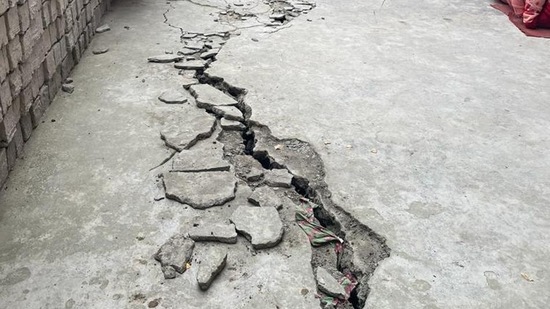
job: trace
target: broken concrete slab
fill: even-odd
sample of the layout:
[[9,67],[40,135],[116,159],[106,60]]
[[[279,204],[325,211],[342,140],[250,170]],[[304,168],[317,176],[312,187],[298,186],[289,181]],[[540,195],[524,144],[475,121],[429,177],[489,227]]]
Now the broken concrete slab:
[[204,42],[200,41],[190,41],[186,42],[185,48],[195,50],[202,50],[204,47]]
[[237,186],[237,180],[231,172],[213,172],[191,173],[171,172],[164,174],[164,182],[166,190],[166,197],[197,209],[203,209],[221,205],[235,198],[235,193]]
[[101,26],[97,28],[96,29],[96,33],[103,33],[112,29],[110,27],[108,24],[106,24]]
[[248,180],[249,177],[259,176],[260,179],[250,181],[255,181],[260,180],[263,175],[263,169],[260,163],[251,156],[247,155],[237,155],[233,157],[232,163],[233,163],[235,167],[235,171],[238,177]]
[[265,183],[270,186],[273,187],[277,187],[290,188],[293,176],[293,175],[289,173],[286,169],[273,169],[265,172],[264,175]]
[[211,50],[201,53],[200,56],[203,59],[209,59],[217,55],[219,51],[219,49],[211,49]]
[[242,131],[246,130],[246,126],[242,123],[238,121],[231,120],[225,119],[227,118],[223,118],[220,120],[220,124],[223,130],[232,131]]
[[186,103],[188,99],[187,98],[184,94],[176,90],[169,90],[164,92],[157,98],[161,101],[168,104],[179,104]]
[[182,81],[183,88],[188,89],[189,89],[190,86],[198,84],[199,82],[197,79],[186,76],[182,76]]
[[181,38],[184,39],[190,39],[194,38],[199,34],[195,33],[186,33],[182,35]]
[[160,55],[148,57],[148,61],[150,62],[157,63],[168,63],[175,62],[179,61],[183,59],[183,56],[179,55],[169,54],[162,54],[164,55]]
[[176,65],[173,66],[178,69],[191,70],[201,70],[205,68],[206,62],[205,62],[201,60],[191,59],[193,60],[187,60],[183,62],[174,64]]
[[109,48],[107,47],[95,47],[92,51],[92,53],[96,55],[103,54],[109,51]]
[[231,166],[227,161],[223,160],[223,146],[217,144],[201,145],[199,145],[190,149],[181,151],[180,153],[176,154],[172,160],[171,172],[195,172],[218,171],[229,171]]
[[197,102],[197,106],[203,108],[209,108],[213,106],[229,106],[236,105],[238,102],[234,99],[221,91],[207,84],[201,84],[197,85],[190,86],[190,92],[195,98]]
[[181,105],[167,105],[160,115],[163,122],[160,133],[167,146],[176,150],[180,151],[184,149],[188,149],[194,145],[200,140],[209,137],[214,132],[216,125],[216,119],[207,113],[191,105]]
[[212,106],[211,111],[215,113],[217,115],[229,120],[240,121],[244,121],[244,117],[242,113],[237,107],[233,106]]
[[181,49],[177,52],[177,54],[186,56],[188,55],[192,55],[198,52],[200,51],[198,51],[193,49],[185,48],[185,47]]
[[252,167],[249,172],[248,171],[245,175],[246,180],[252,182],[256,182],[261,180],[264,176],[264,171],[265,170],[253,167]]
[[319,290],[324,293],[330,296],[336,297],[342,299],[344,299],[346,295],[344,287],[338,282],[338,280],[331,275],[328,270],[322,267],[318,267],[316,271],[316,278]]
[[279,210],[282,209],[283,204],[282,201],[272,188],[266,186],[262,186],[255,189],[252,194],[248,197],[248,201],[253,204],[257,206],[266,207],[274,207]]
[[237,242],[237,234],[234,224],[220,223],[207,223],[191,228],[188,233],[190,238],[198,242],[206,241],[219,242],[233,244]]
[[73,93],[75,88],[73,84],[63,84],[61,89],[62,89],[63,92],[69,93]]
[[226,264],[227,258],[227,249],[220,247],[211,247],[200,259],[200,263],[196,279],[201,290],[207,290],[210,286],[219,273],[223,270]]
[[190,262],[192,255],[195,243],[193,240],[181,234],[178,234],[171,237],[167,242],[163,244],[154,256],[155,259],[160,262],[166,279],[170,279],[175,277],[174,271],[179,273],[183,273],[187,270],[186,264]]
[[262,249],[274,247],[280,242],[284,233],[282,222],[276,209],[272,207],[261,207],[239,206],[231,216],[231,220],[235,225],[237,231],[250,241],[254,249]]
[[284,20],[285,18],[285,14],[279,13],[274,13],[276,14],[272,14],[268,17],[271,19],[276,20]]

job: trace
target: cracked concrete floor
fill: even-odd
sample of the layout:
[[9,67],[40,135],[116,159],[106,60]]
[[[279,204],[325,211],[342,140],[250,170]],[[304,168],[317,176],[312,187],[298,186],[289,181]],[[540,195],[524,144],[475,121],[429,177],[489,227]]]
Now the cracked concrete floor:
[[[370,282],[371,293],[367,301],[367,308],[544,308],[549,301],[549,219],[548,114],[543,58],[550,41],[523,37],[503,16],[488,7],[489,1],[456,1],[420,4],[402,0],[374,3],[352,0],[345,3],[321,0],[313,10],[272,35],[262,27],[241,28],[242,35],[229,40],[209,72],[249,91],[246,103],[254,109],[253,118],[269,126],[278,137],[297,137],[309,141],[324,159],[329,185],[336,202],[387,239],[393,255],[381,263]],[[150,255],[182,225],[188,225],[195,213],[171,202],[153,203],[154,187],[149,170],[169,155],[158,135],[157,95],[173,85],[175,72],[164,66],[148,66],[143,59],[176,48],[181,27],[193,31],[229,31],[235,26],[211,22],[217,9],[180,1],[169,3],[119,0],[105,19],[114,30],[94,37],[94,44],[110,45],[108,54],[93,56],[89,51],[73,74],[76,90],[72,95],[59,95],[26,146],[26,159],[20,160],[0,198],[0,307],[56,308],[145,307],[138,296],[143,294],[147,300],[162,297],[161,307],[209,308],[236,307],[249,295],[257,304],[267,297],[252,288],[270,275],[288,286],[270,285],[271,297],[299,292],[297,284],[314,290],[313,275],[301,266],[309,261],[309,247],[297,246],[293,263],[263,255],[254,258],[247,273],[252,275],[228,285],[214,285],[205,297],[184,276],[166,284]],[[311,293],[293,308],[319,307]],[[297,279],[283,276],[289,273],[301,274]],[[164,24],[163,14],[168,11],[169,25]],[[146,236],[142,242],[135,238],[141,233]]]

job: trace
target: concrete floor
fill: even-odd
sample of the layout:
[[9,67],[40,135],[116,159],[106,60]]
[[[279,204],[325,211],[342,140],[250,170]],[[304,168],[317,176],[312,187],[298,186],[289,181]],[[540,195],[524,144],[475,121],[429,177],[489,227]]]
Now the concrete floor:
[[[367,2],[356,0],[343,2],[319,0],[315,9],[274,34],[261,27],[246,28],[228,42],[209,72],[248,90],[247,103],[254,109],[253,119],[269,126],[276,137],[298,137],[311,143],[324,160],[329,185],[336,202],[387,239],[393,255],[381,263],[371,280],[367,308],[545,308],[550,301],[550,223],[550,141],[550,112],[545,61],[550,41],[525,37],[500,14],[489,7],[490,0],[410,3],[404,0]],[[189,225],[196,213],[170,202],[154,203],[154,173],[148,171],[169,155],[158,135],[157,95],[166,88],[175,86],[174,71],[163,65],[146,65],[146,57],[176,48],[181,29],[214,31],[234,28],[210,22],[217,9],[180,0],[169,5],[151,0],[119,0],[105,19],[114,30],[94,38],[94,44],[108,45],[112,51],[98,56],[87,54],[74,72],[76,91],[71,95],[59,94],[25,148],[26,158],[19,161],[0,197],[0,308],[113,308],[145,306],[132,298],[142,292],[149,299],[163,297],[162,308],[235,308],[249,295],[254,303],[266,296],[251,287],[279,273],[270,297],[284,296],[301,303],[293,308],[318,307],[318,302],[312,297],[296,300],[292,295],[301,288],[315,286],[311,273],[302,267],[309,259],[309,247],[297,246],[292,263],[259,255],[247,266],[252,277],[229,285],[214,285],[206,297],[191,286],[192,276],[166,283],[151,257],[159,245],[182,226]],[[163,15],[171,7],[167,21],[176,28],[165,25]],[[299,278],[283,278],[289,273],[299,273]],[[134,238],[141,233],[147,236],[142,242]]]

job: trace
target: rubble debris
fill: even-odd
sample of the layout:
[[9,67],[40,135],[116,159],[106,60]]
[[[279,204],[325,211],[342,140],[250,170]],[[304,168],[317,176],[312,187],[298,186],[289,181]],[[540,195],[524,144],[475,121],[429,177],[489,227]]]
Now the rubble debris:
[[199,51],[187,48],[184,48],[180,50],[176,53],[179,55],[183,55],[185,56],[189,55],[192,55],[198,52]]
[[175,63],[174,67],[177,69],[192,70],[200,70],[204,69],[206,64],[204,61],[200,60],[192,59],[194,60],[187,60],[184,62],[179,63]]
[[109,49],[108,47],[97,47],[92,50],[92,51],[93,54],[97,55],[106,53],[110,50]]
[[107,24],[105,24],[97,28],[96,29],[96,33],[103,33],[111,30],[110,26]]
[[[216,119],[213,117],[190,105],[169,105],[172,106],[181,106],[183,110],[175,110],[171,113],[165,116],[165,123],[162,127],[160,133],[167,146],[178,151],[185,149],[188,149],[194,145],[200,140],[209,137],[214,132],[216,125]],[[181,125],[185,122],[185,126]]]
[[322,292],[330,296],[336,297],[341,299],[345,299],[346,295],[345,289],[326,269],[322,267],[318,267],[316,271],[316,277],[318,289]]
[[263,175],[263,169],[260,163],[256,160],[250,156],[244,155],[237,155],[233,157],[232,162],[234,165],[237,176],[243,179],[247,179],[250,177],[254,178],[258,180],[249,180],[252,181],[256,181],[260,180]]
[[188,233],[190,238],[198,242],[206,241],[219,242],[231,244],[235,244],[237,241],[237,233],[234,224],[218,223],[207,223],[202,225],[192,227]]
[[291,186],[293,175],[288,172],[288,170],[284,169],[273,169],[265,172],[264,178],[266,184],[272,187],[276,187],[291,188]]
[[262,186],[255,189],[252,194],[248,197],[248,201],[253,204],[257,206],[266,207],[274,207],[279,210],[282,209],[283,204],[281,200],[272,188],[266,186]]
[[201,58],[204,59],[208,59],[213,57],[217,55],[219,51],[219,49],[212,49],[210,50],[205,52],[200,55]]
[[279,20],[281,21],[285,19],[285,14],[279,13],[274,13],[276,14],[272,14],[268,17],[271,19],[275,20]]
[[164,174],[164,182],[166,190],[166,197],[197,209],[203,209],[221,205],[235,198],[235,193],[237,186],[237,180],[231,172],[211,172],[191,173],[171,172]]
[[181,234],[178,234],[171,237],[167,242],[162,245],[155,255],[154,258],[161,263],[162,270],[166,279],[171,279],[178,275],[175,272],[182,274],[187,270],[187,264],[190,263],[195,243],[193,240]]
[[69,84],[73,83],[74,79],[73,81],[73,78],[69,77],[67,77],[64,82],[65,84]]
[[211,247],[201,258],[197,275],[196,279],[201,290],[207,290],[218,275],[224,268],[226,264],[227,258],[227,249],[219,247]]
[[198,84],[190,87],[190,93],[195,97],[198,107],[203,108],[210,108],[213,106],[229,106],[238,104],[236,100],[215,88],[209,85],[205,84]]
[[263,169],[252,167],[248,173],[246,173],[245,177],[247,181],[252,182],[256,182],[261,180],[264,176],[264,174]]
[[196,172],[219,171],[230,171],[230,165],[227,161],[223,160],[223,149],[216,145],[199,146],[200,145],[187,150],[182,150],[180,153],[176,154],[172,160],[171,172]]
[[199,35],[196,33],[186,33],[182,35],[181,38],[184,39],[191,39],[196,37]]
[[202,50],[204,47],[204,42],[200,41],[187,41],[185,47],[185,48],[193,50]]
[[161,101],[168,104],[179,104],[186,103],[188,99],[186,98],[184,94],[178,91],[174,90],[169,90],[164,92],[157,98]]
[[281,241],[284,232],[283,225],[278,212],[275,207],[263,207],[239,206],[233,213],[230,219],[235,225],[237,231],[250,241],[254,249],[262,249],[274,247]]
[[228,120],[240,121],[244,121],[244,117],[242,113],[237,107],[233,106],[213,106],[211,109],[212,113],[213,112],[217,115],[222,117]]
[[69,93],[73,93],[75,88],[73,84],[63,84],[61,88],[63,92]]
[[220,121],[221,128],[228,131],[242,131],[246,130],[246,126],[242,123],[238,121],[230,120],[223,118]]
[[162,54],[164,55],[160,55],[148,57],[148,61],[150,62],[157,63],[168,63],[180,61],[183,59],[183,56],[179,55],[167,54]]
[[189,89],[190,86],[198,84],[200,82],[197,79],[188,77],[186,76],[182,76],[182,82],[183,88],[188,89]]

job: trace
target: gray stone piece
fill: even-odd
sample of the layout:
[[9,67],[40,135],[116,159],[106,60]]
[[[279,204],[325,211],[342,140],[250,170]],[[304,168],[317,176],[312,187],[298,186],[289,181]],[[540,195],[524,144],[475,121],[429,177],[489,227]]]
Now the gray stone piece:
[[63,84],[61,89],[62,89],[63,92],[69,93],[73,93],[75,88],[73,84]]
[[285,18],[285,14],[279,13],[275,13],[277,14],[273,14],[268,17],[272,19],[275,20],[284,20]]
[[245,177],[247,181],[255,182],[259,181],[264,177],[264,173],[263,169],[254,167],[252,167],[246,174],[245,172]]
[[185,47],[178,51],[179,56],[180,55],[184,55],[185,56],[194,54],[198,52],[197,50],[186,48]]
[[255,189],[252,194],[248,197],[248,201],[253,204],[257,206],[266,207],[274,207],[279,210],[282,209],[283,204],[281,200],[272,188],[266,186],[262,186]]
[[205,68],[206,62],[205,62],[201,60],[196,60],[192,59],[194,60],[187,60],[183,62],[174,64],[176,65],[173,66],[178,69],[191,70],[201,70]]
[[181,55],[168,54],[164,54],[162,55],[152,56],[148,58],[149,63],[150,62],[157,63],[168,63],[175,62],[179,61],[183,59],[183,56]]
[[330,296],[336,297],[342,299],[344,299],[346,295],[344,287],[323,267],[318,267],[316,271],[316,277],[318,288],[322,292]]
[[168,104],[179,104],[186,103],[188,99],[186,98],[184,94],[176,90],[169,90],[164,92],[157,98],[161,101]]
[[223,150],[221,145],[217,144],[212,144],[204,146],[199,145],[187,150],[182,150],[180,153],[176,154],[172,160],[171,172],[195,172],[218,171],[230,171],[230,165],[227,161],[223,160]]
[[180,151],[184,149],[188,149],[194,145],[200,140],[211,136],[214,131],[216,126],[216,122],[215,118],[201,110],[189,105],[168,105],[182,107],[181,109],[174,109],[172,113],[167,113],[162,116],[164,116],[163,121],[164,123],[160,131],[161,137],[165,142],[167,146],[176,150]]
[[203,59],[208,59],[213,57],[217,55],[219,51],[219,49],[211,49],[211,50],[201,53],[200,57]]
[[262,249],[274,247],[281,241],[284,233],[283,225],[277,210],[272,207],[263,207],[239,206],[232,215],[230,220],[234,223],[237,230],[240,233],[251,242],[254,249]]
[[237,186],[237,180],[231,172],[215,172],[185,173],[171,172],[164,175],[164,182],[166,190],[166,197],[197,209],[204,209],[215,206],[221,205],[235,198],[235,193]]
[[242,123],[238,121],[230,120],[223,118],[220,120],[220,124],[223,130],[232,131],[242,131],[246,130],[246,126]]
[[195,241],[200,242],[205,241],[220,242],[224,243],[233,244],[237,242],[237,233],[234,224],[218,223],[208,223],[194,227],[189,230],[189,237]]
[[265,179],[265,183],[271,187],[277,187],[290,188],[293,175],[289,173],[286,169],[273,169],[265,172],[264,179]]
[[111,30],[110,26],[107,24],[101,26],[96,29],[96,33],[103,33],[107,31]]
[[161,266],[166,279],[170,279],[175,277],[174,271],[180,273],[180,274],[186,272],[186,263],[190,262],[192,255],[195,243],[193,240],[181,234],[178,234],[171,237],[167,242],[162,245],[155,255],[154,258],[161,263]]
[[196,279],[201,290],[207,290],[218,275],[224,268],[226,264],[227,258],[227,249],[219,247],[212,247],[207,250],[204,256],[200,258],[200,264],[198,270]]
[[198,84],[199,82],[197,79],[186,76],[182,76],[182,82],[183,88],[188,89],[189,89],[190,86]]
[[93,54],[97,55],[106,53],[110,50],[109,49],[108,47],[95,47],[92,51]]
[[212,113],[213,112],[217,115],[229,120],[240,121],[244,121],[244,117],[242,113],[237,107],[233,106],[213,106],[211,109]]
[[235,166],[235,171],[238,177],[251,181],[260,181],[264,174],[263,169],[260,163],[251,156],[245,155],[238,155],[233,158],[233,163]]
[[209,108],[213,106],[229,106],[236,105],[237,101],[231,97],[227,95],[221,91],[207,84],[200,84],[198,85],[194,85],[190,87],[190,92],[195,98],[197,102],[197,106],[203,108]]
[[204,47],[204,42],[198,41],[187,41],[185,47],[186,48],[194,50],[202,50]]
[[186,33],[182,35],[181,38],[184,39],[191,39],[197,37],[198,34],[194,33]]

